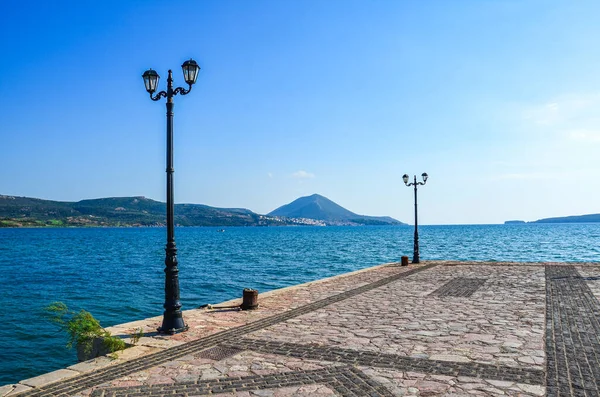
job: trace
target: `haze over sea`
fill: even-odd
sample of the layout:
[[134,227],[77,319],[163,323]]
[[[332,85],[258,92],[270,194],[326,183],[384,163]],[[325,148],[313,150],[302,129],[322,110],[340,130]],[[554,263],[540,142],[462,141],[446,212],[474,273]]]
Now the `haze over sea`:
[[[106,326],[132,321],[162,314],[164,275],[163,271],[165,232],[164,228],[58,228],[54,229],[0,229],[0,324],[0,350],[4,358],[0,363],[0,386],[76,363],[75,353],[65,349],[66,338],[41,317],[41,309],[53,301],[63,301],[74,310],[87,309]],[[225,233],[218,233],[216,228],[177,228],[176,235],[179,252],[181,296],[184,310],[241,296],[244,287],[256,288],[261,292],[331,276],[392,261],[398,261],[401,255],[412,255],[413,226],[395,227],[326,227],[226,228]],[[584,224],[466,225],[420,227],[421,258],[428,259],[499,261],[600,261],[600,223]]]

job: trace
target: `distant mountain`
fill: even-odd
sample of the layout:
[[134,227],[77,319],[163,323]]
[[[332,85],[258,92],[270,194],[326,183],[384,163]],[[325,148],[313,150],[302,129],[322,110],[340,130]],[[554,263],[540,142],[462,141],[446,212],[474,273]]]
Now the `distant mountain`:
[[600,222],[600,214],[588,214],[586,215],[560,217],[546,218],[535,221],[530,223],[583,223],[596,222]]
[[[111,226],[164,226],[166,221],[166,204],[140,196],[91,199],[74,202],[68,202],[45,200],[35,198],[0,195],[0,227],[12,227]],[[301,198],[267,215],[258,214],[244,208],[220,208],[197,204],[175,204],[174,224],[181,226],[264,226],[309,225],[323,226],[328,225],[384,225],[401,223],[389,217],[371,217],[354,214],[322,196],[314,195],[307,198]],[[287,207],[297,207],[298,211],[282,211]]]
[[[127,197],[94,199],[75,202],[62,202],[23,197],[0,195],[0,226],[139,226],[163,226],[166,221],[166,207],[164,203],[142,197]],[[260,226],[298,224],[289,220],[276,218],[257,214],[247,209],[233,208],[219,208],[195,204],[176,204],[174,221],[176,225],[187,226]]]
[[390,217],[380,217],[360,215],[354,213],[344,208],[325,197],[314,193],[313,195],[299,198],[290,203],[276,209],[268,214],[270,216],[293,218],[305,218],[322,221],[329,225],[340,225],[344,224],[353,225],[397,225],[404,224]]

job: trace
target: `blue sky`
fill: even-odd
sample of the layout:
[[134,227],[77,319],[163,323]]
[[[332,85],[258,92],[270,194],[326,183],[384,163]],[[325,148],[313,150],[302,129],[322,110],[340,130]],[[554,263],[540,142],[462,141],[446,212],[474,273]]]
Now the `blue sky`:
[[0,145],[0,193],[69,201],[100,197],[138,195],[165,200],[165,103],[149,100],[140,75],[149,67],[158,71],[164,90],[168,68],[174,69],[175,84],[182,85],[181,62],[192,57],[203,67],[191,94],[175,98],[175,201],[225,207],[243,207],[264,214],[301,196],[319,192],[358,214],[387,215],[412,223],[413,192],[402,184],[401,175],[428,173],[431,180],[419,192],[421,224],[487,223],[600,212],[600,63],[600,3],[596,1],[503,0],[441,1],[183,1],[21,2],[6,0],[0,17]]

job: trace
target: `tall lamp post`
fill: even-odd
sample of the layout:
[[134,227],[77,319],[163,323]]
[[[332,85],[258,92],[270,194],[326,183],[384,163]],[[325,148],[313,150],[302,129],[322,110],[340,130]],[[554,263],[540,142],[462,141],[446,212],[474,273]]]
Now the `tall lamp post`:
[[168,70],[167,90],[158,92],[154,97],[153,93],[157,90],[159,76],[156,71],[149,69],[142,75],[146,89],[153,101],[157,101],[161,98],[166,98],[167,120],[167,146],[166,165],[167,181],[166,185],[167,193],[166,215],[167,221],[167,237],[165,265],[165,295],[164,312],[162,326],[157,330],[161,333],[172,334],[184,331],[188,328],[185,324],[182,316],[179,286],[177,252],[174,235],[174,223],[173,160],[173,97],[178,94],[187,95],[196,81],[200,67],[193,59],[184,62],[182,66],[185,81],[188,85],[187,89],[180,87],[173,89],[172,71]]
[[405,185],[409,187],[414,185],[414,197],[415,219],[414,241],[413,252],[413,258],[412,263],[416,264],[420,263],[419,256],[418,230],[417,207],[417,189],[418,185],[425,185],[427,181],[428,177],[428,173],[422,173],[423,182],[417,182],[416,174],[414,177],[414,182],[408,183],[409,178],[408,174],[404,174],[402,178]]

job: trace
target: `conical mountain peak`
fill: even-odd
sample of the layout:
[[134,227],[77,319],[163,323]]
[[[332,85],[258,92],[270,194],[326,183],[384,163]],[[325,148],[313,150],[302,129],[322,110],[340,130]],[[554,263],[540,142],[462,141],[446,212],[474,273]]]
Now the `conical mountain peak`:
[[344,208],[326,197],[315,193],[309,196],[300,197],[292,202],[276,209],[267,215],[293,218],[305,218],[323,221],[329,224],[399,224],[401,223],[389,217],[376,217],[359,215]]

